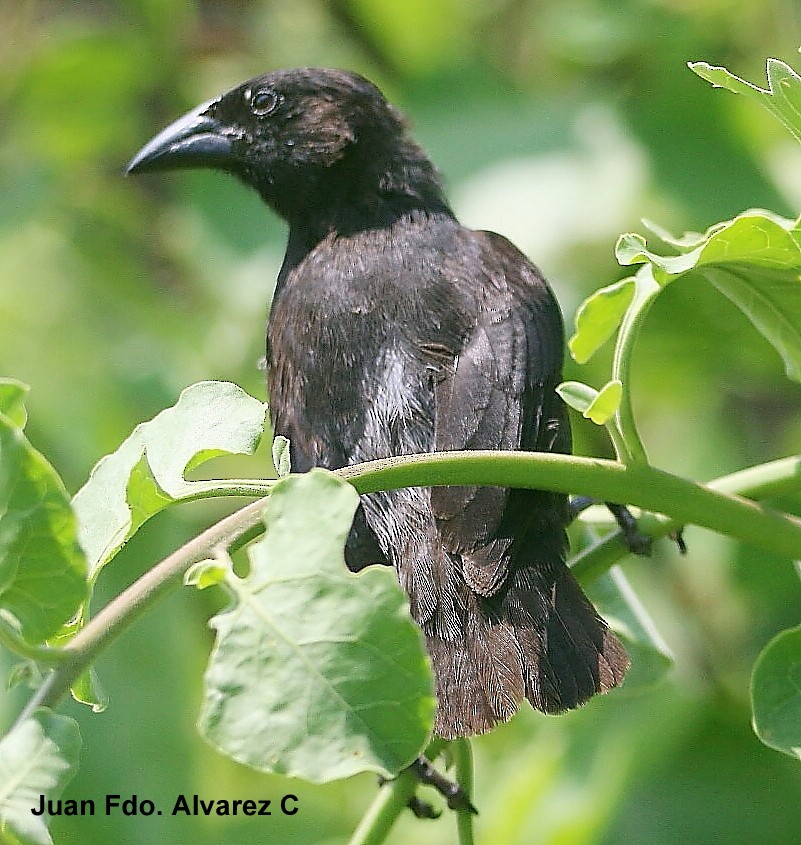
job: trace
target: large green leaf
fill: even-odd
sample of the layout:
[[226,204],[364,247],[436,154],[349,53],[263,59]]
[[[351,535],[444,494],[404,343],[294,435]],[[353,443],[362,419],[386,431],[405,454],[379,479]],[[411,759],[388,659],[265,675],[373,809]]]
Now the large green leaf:
[[664,256],[648,248],[645,238],[637,234],[625,234],[619,240],[615,251],[622,265],[651,264],[654,279],[663,286],[688,273],[699,274],[735,303],[782,356],[788,377],[801,382],[801,227],[799,223],[762,210],[750,210],[729,221],[717,224],[698,237],[666,240],[672,253]]
[[207,381],[198,383],[185,389],[174,406],[163,411],[150,421],[140,424],[115,452],[101,459],[92,471],[88,481],[74,497],[73,504],[79,519],[79,538],[89,560],[90,572],[94,575],[146,520],[177,499],[192,495],[202,483],[186,481],[184,473],[214,456],[235,453],[252,453],[257,446],[263,430],[266,406],[232,383]]
[[762,89],[736,76],[723,67],[710,65],[705,62],[693,62],[688,65],[695,73],[715,86],[746,95],[770,111],[797,139],[801,142],[801,78],[786,63],[770,57],[767,61],[767,69],[768,89]]
[[626,676],[623,687],[627,692],[638,691],[648,688],[663,678],[673,665],[672,653],[657,630],[655,624],[635,593],[622,570],[616,566],[587,586],[587,593],[607,621],[623,641],[631,659],[631,668]]
[[419,630],[410,617],[406,600],[391,569],[372,567],[357,575],[347,572],[343,557],[344,543],[359,499],[352,487],[325,470],[317,469],[306,474],[286,477],[277,483],[264,514],[267,535],[251,549],[251,572],[241,580],[230,569],[225,580],[233,595],[234,605],[211,620],[218,636],[205,677],[206,693],[199,727],[212,743],[235,759],[258,769],[324,782],[371,770],[391,777],[416,757],[430,733],[434,707],[432,681]]
[[29,387],[18,380],[9,378],[0,378],[0,412],[8,417],[19,429],[24,429],[27,419],[27,414],[24,403]]
[[801,760],[801,626],[781,632],[769,643],[756,661],[753,672],[751,690],[754,728],[761,741],[770,747]]
[[56,632],[76,611],[86,596],[86,562],[77,541],[77,526],[68,495],[58,474],[42,455],[33,448],[16,422],[24,421],[21,403],[21,390],[16,390],[6,382],[4,407],[15,415],[13,419],[0,412],[0,608],[11,615],[15,631],[31,643],[40,643]]
[[57,798],[74,773],[78,761],[80,738],[77,724],[73,719],[41,709],[31,717],[19,724],[0,740],[0,841],[18,842],[24,845],[51,845],[52,841],[47,828],[47,816],[35,815],[30,811],[40,805],[41,796],[46,800]]
[[569,341],[570,352],[578,363],[586,363],[592,356],[617,330],[634,296],[635,290],[634,280],[630,277],[595,291],[585,300],[577,312],[575,320],[576,331]]

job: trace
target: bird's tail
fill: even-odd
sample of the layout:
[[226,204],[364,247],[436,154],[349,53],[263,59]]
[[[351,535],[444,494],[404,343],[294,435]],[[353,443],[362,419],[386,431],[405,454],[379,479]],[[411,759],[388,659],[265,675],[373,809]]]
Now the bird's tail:
[[[510,719],[524,698],[544,713],[560,713],[620,684],[630,664],[624,647],[599,616],[566,565],[558,558],[553,565],[524,567],[509,573],[507,584],[491,599],[479,596],[468,587],[460,573],[451,572],[458,586],[448,608],[438,608],[422,625],[435,674],[438,705],[435,729],[438,735],[448,738],[486,732],[498,723]],[[458,570],[457,561],[449,561]]]

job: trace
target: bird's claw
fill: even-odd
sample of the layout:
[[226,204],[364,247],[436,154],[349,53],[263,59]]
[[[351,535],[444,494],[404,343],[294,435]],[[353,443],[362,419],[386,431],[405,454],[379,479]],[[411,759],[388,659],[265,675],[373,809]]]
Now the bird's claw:
[[626,506],[611,502],[605,502],[606,506],[615,518],[621,531],[625,543],[630,552],[640,555],[650,556],[652,549],[652,539],[638,530],[636,521],[630,510]]
[[477,810],[471,802],[467,793],[458,783],[449,780],[437,771],[426,757],[421,756],[414,761],[409,768],[423,784],[433,786],[443,797],[450,810],[466,810],[471,813],[477,814]]
[[669,534],[670,539],[674,541],[677,545],[680,553],[683,555],[687,553],[687,545],[684,539],[683,532],[683,527]]
[[[649,556],[652,551],[652,539],[638,530],[636,521],[630,510],[626,506],[611,502],[604,502],[606,506],[614,517],[621,531],[624,542],[631,553],[640,555]],[[570,519],[574,520],[578,515],[596,502],[592,497],[576,496],[570,499],[569,505]],[[683,536],[683,529],[679,529],[669,534],[670,539],[676,543],[681,554],[686,554],[687,546]]]
[[[615,518],[623,536],[623,540],[630,552],[640,555],[649,556],[652,550],[652,542],[651,538],[641,533],[637,528],[636,520],[626,506],[610,502],[604,502],[606,506]],[[569,505],[570,519],[574,520],[582,512],[597,502],[593,498],[584,496],[575,496],[570,499]]]
[[442,815],[441,811],[436,810],[433,805],[428,802],[421,799],[414,794],[409,800],[407,805],[417,819],[429,819],[433,820],[438,818]]

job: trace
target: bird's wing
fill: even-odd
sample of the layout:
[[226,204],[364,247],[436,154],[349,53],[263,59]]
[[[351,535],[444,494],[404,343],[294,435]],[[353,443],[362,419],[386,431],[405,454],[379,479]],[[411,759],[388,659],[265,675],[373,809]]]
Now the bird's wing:
[[[479,281],[479,304],[475,325],[451,366],[443,370],[435,387],[435,447],[436,451],[464,449],[570,451],[570,431],[564,408],[554,390],[560,378],[563,337],[561,315],[552,294],[535,267],[506,239],[492,233],[478,232],[473,235],[481,241],[483,278]],[[461,555],[467,583],[480,595],[492,596],[505,581],[511,557],[510,550],[513,539],[524,533],[528,512],[536,509],[530,495],[514,495],[502,487],[433,487],[430,500],[445,548]]]

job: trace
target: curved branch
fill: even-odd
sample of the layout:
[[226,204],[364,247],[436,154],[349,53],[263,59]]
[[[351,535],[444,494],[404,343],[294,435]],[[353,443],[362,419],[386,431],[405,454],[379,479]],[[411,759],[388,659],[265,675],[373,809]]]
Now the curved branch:
[[[801,558],[801,521],[736,496],[714,491],[713,486],[728,490],[747,488],[750,477],[753,488],[763,492],[801,488],[801,456],[748,470],[703,486],[646,466],[625,466],[616,462],[566,455],[488,451],[436,453],[384,459],[338,470],[336,474],[352,483],[359,493],[413,486],[478,484],[583,493],[604,500],[629,503],[668,516],[676,526],[693,522],[791,558]],[[63,661],[53,669],[20,716],[24,719],[40,706],[53,707],[99,653],[175,583],[192,564],[212,556],[216,549],[252,539],[261,531],[262,498],[221,520],[159,563],[109,603],[63,649]],[[606,568],[623,554],[620,549]]]
[[[352,483],[359,493],[365,493],[411,486],[452,485],[485,485],[579,493],[601,500],[630,504],[670,518],[678,525],[696,524],[792,559],[801,557],[801,519],[781,513],[741,497],[716,491],[712,485],[701,485],[646,465],[626,465],[613,461],[568,455],[520,452],[469,451],[395,457],[336,470],[338,475]],[[782,474],[797,489],[801,488],[801,457],[784,459]],[[436,480],[432,482],[432,469],[436,469]]]
[[613,421],[625,446],[625,452],[622,456],[616,442],[617,456],[627,464],[647,464],[647,456],[644,445],[639,435],[634,417],[631,399],[631,365],[634,347],[646,317],[661,289],[653,276],[651,265],[647,265],[647,269],[642,269],[635,276],[635,295],[622,321],[615,346],[612,369],[612,378],[620,381],[623,387],[623,391],[619,408]]
[[[723,494],[740,496],[749,499],[759,500],[801,489],[801,456],[792,456],[735,472],[711,481],[706,484],[709,489]],[[587,584],[602,574],[629,552],[619,530],[614,530],[603,538],[578,552],[568,562],[576,578],[582,583]],[[666,536],[682,528],[682,523],[674,519],[649,513],[638,519],[638,530],[650,538],[655,539]]]
[[212,556],[220,546],[228,547],[237,540],[242,540],[260,525],[265,499],[260,499],[224,518],[181,547],[144,574],[107,605],[62,649],[61,663],[50,673],[20,715],[20,721],[28,717],[39,707],[54,707],[99,653],[163,594],[171,588],[191,565]]

